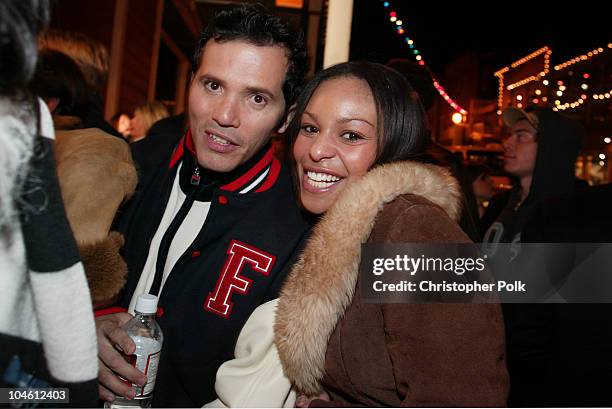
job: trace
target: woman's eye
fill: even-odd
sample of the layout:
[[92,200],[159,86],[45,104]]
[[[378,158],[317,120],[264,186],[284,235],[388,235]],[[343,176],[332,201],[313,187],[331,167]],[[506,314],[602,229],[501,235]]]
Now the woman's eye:
[[317,128],[311,125],[303,125],[301,128],[304,132],[309,133],[315,133],[319,130]]
[[352,132],[347,132],[343,134],[342,133],[341,137],[346,140],[349,141],[357,141],[362,139],[364,138],[360,135],[356,133]]

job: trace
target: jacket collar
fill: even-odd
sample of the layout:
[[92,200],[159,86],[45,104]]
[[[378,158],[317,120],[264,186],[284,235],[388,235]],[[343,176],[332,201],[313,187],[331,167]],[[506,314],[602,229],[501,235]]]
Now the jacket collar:
[[446,169],[437,166],[412,162],[399,162],[381,166],[372,170],[362,178],[348,186],[315,227],[304,251],[288,276],[280,295],[275,324],[275,340],[285,374],[300,392],[313,395],[321,392],[320,382],[324,375],[325,357],[328,341],[337,323],[352,300],[357,280],[361,251],[361,244],[366,242],[372,230],[377,215],[384,205],[402,194],[410,193],[424,197],[444,209],[453,220],[458,220],[460,214],[461,192],[457,182]]
[[261,192],[267,190],[274,185],[280,172],[281,165],[274,155],[274,148],[269,142],[249,160],[230,172],[221,173],[200,168],[197,163],[195,147],[189,128],[180,141],[171,158],[169,168],[174,168],[182,161],[183,165],[180,172],[181,189],[185,192],[191,191],[194,187],[190,183],[197,167],[197,173],[200,180],[198,187],[205,189],[217,188],[229,192],[245,193],[252,192]]

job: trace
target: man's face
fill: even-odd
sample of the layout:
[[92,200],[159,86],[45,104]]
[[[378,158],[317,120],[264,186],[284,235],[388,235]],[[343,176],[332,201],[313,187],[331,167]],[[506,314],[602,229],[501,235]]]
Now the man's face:
[[519,178],[532,175],[534,170],[536,160],[537,148],[537,143],[536,139],[537,131],[527,120],[520,120],[513,125],[511,129],[511,134],[509,138],[505,140],[503,145],[504,149],[504,167],[505,171]]
[[285,102],[282,89],[288,66],[288,60],[285,49],[279,46],[257,46],[240,40],[236,40],[220,43],[210,40],[205,45],[198,70],[191,81],[189,93],[189,123],[199,164],[204,168],[220,172],[228,172],[247,161],[268,142],[275,127],[279,124],[285,109]]

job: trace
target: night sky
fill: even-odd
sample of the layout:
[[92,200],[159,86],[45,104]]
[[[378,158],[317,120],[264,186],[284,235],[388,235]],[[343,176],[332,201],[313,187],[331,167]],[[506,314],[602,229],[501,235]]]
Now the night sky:
[[[489,2],[484,5],[449,3],[445,2],[396,0],[391,2],[403,22],[406,32],[434,72],[439,75],[445,65],[466,51],[480,52],[493,67],[501,68],[545,45],[553,49],[552,64],[561,62],[597,47],[605,47],[612,39],[610,15],[604,8],[603,3],[585,2],[572,2],[571,7],[560,2],[544,5],[536,0],[529,2]],[[366,59],[384,63],[391,58],[406,57],[411,58],[410,51],[388,19],[388,11],[379,0],[354,0],[354,6],[351,45],[351,59]]]

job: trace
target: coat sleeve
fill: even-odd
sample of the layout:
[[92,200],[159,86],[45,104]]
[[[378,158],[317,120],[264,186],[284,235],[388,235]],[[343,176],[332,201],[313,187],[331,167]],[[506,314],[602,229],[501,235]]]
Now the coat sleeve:
[[217,373],[215,387],[218,399],[205,405],[205,407],[293,407],[296,396],[295,392],[291,389],[290,381],[285,377],[275,344],[273,327],[278,299],[274,299],[258,307],[252,314],[240,333],[235,350],[235,358],[222,364]]
[[[505,347],[503,323],[500,306],[496,304],[383,304],[382,309],[388,352],[391,360],[396,389],[404,406],[505,406],[509,387],[505,356]],[[385,242],[395,243],[426,242],[461,242],[464,235],[442,210],[436,207],[420,205],[412,207],[402,212],[388,226]]]

